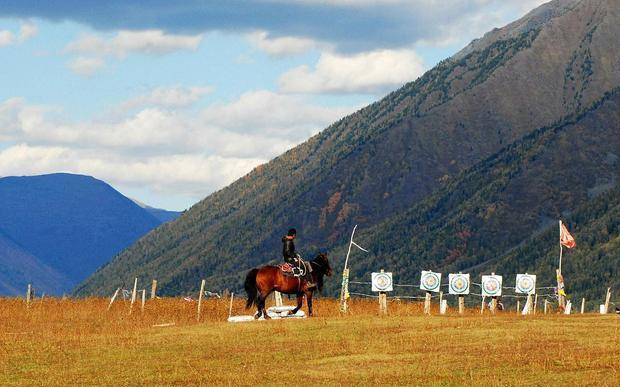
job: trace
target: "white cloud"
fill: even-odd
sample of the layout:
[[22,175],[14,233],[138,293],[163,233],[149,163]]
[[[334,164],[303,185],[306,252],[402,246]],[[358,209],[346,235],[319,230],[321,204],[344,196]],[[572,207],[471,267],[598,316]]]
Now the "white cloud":
[[0,150],[0,176],[19,174],[41,174],[53,172],[64,172],[91,175],[117,185],[130,186],[147,186],[156,192],[171,194],[184,194],[201,198],[215,187],[220,187],[230,183],[266,160],[262,159],[223,157],[217,155],[195,154],[178,154],[140,158],[124,157],[108,153],[98,153],[65,147],[51,146],[32,146],[22,143]]
[[86,35],[70,43],[65,48],[63,52],[80,55],[69,62],[68,67],[75,73],[82,76],[89,77],[105,66],[104,58],[111,57],[122,59],[130,54],[163,55],[181,51],[193,51],[197,50],[203,38],[203,34],[191,35],[168,34],[160,30],[146,30],[136,31],[120,30],[113,37],[105,38],[95,35]]
[[90,77],[105,66],[105,62],[101,58],[89,57],[84,57],[80,56],[68,62],[67,67],[76,74],[86,77]]
[[284,95],[264,90],[245,92],[235,102],[214,104],[203,110],[203,120],[211,125],[226,128],[233,131],[244,132],[256,132],[285,135],[287,136],[293,134],[296,139],[307,137],[317,130],[351,112],[351,108],[331,108],[308,104],[303,97]]
[[199,100],[205,95],[213,92],[214,88],[207,86],[198,86],[186,87],[177,85],[169,87],[158,87],[145,94],[140,95],[130,99],[120,105],[123,110],[147,106],[152,106],[168,108],[181,108],[190,106]]
[[33,23],[29,21],[21,23],[19,31],[17,35],[9,30],[0,30],[0,47],[8,46],[14,44],[18,43],[22,43],[33,37],[37,35],[38,31],[37,26]]
[[19,38],[20,42],[23,42],[31,38],[35,37],[38,33],[38,28],[34,23],[30,22],[23,22],[20,27]]
[[14,36],[12,32],[7,30],[0,30],[0,47],[8,46],[9,45],[13,44],[14,40]]
[[247,35],[248,39],[254,46],[272,56],[279,57],[300,54],[312,49],[322,46],[312,39],[288,36],[284,37],[270,37],[268,33],[264,31],[257,31]]
[[186,35],[168,34],[160,30],[149,30],[135,31],[121,30],[113,37],[107,39],[94,35],[86,35],[79,39],[68,44],[65,49],[66,52],[85,55],[102,56],[115,56],[119,58],[123,58],[130,53],[137,53],[151,55],[161,55],[184,50],[195,51],[200,44],[203,38],[203,34],[193,35]]
[[314,68],[304,65],[295,68],[283,74],[278,81],[281,91],[289,93],[380,93],[397,87],[422,75],[425,69],[422,59],[412,50],[378,50],[349,56],[328,52],[323,53]]
[[[266,91],[255,91],[243,95],[231,102],[215,104],[198,114],[191,111],[148,107],[121,117],[75,121],[67,120],[57,108],[31,105],[21,98],[12,98],[0,103],[0,141],[13,145],[0,151],[0,175],[17,175],[68,172],[92,175],[120,187],[135,187],[146,188],[152,192],[178,196],[189,196],[197,200],[242,176],[253,168],[303,141],[316,132],[355,108],[332,108],[317,106],[298,96],[288,96]],[[171,103],[166,97],[158,100]],[[159,93],[146,94],[151,97]]]

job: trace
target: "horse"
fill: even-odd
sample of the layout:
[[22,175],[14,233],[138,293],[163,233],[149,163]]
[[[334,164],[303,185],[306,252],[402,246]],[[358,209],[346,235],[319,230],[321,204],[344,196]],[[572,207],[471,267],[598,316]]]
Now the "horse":
[[304,278],[285,275],[278,266],[267,265],[259,268],[255,268],[249,271],[246,277],[244,285],[247,295],[246,310],[253,305],[257,305],[258,310],[255,316],[256,320],[262,316],[266,319],[270,319],[265,310],[265,300],[273,290],[286,294],[295,294],[297,297],[297,307],[288,313],[295,314],[302,307],[304,293],[307,299],[309,316],[313,316],[312,303],[313,292],[318,288],[320,292],[323,287],[323,279],[324,275],[331,276],[332,270],[329,264],[326,254],[320,253],[314,260],[310,261],[312,281],[316,285],[311,287]]

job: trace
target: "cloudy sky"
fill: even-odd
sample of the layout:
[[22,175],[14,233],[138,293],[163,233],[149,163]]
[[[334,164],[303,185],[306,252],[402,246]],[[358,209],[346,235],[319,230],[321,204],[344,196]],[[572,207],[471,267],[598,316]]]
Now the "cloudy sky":
[[60,0],[45,2],[30,0],[2,0],[0,8],[0,176],[69,172],[91,175],[108,182],[123,193],[148,204],[169,209],[183,209],[314,134],[336,120],[377,99],[416,77],[488,30],[505,25],[547,0],[192,0],[180,2],[161,0]]

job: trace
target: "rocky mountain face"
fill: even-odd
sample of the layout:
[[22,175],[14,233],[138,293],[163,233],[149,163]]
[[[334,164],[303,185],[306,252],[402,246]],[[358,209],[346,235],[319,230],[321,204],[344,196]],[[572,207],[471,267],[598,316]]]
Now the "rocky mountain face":
[[[569,214],[595,197],[582,192],[602,192],[615,185],[613,172],[579,176],[588,179],[575,195],[547,188],[551,184],[539,174],[503,175],[477,186],[481,191],[516,183],[512,197],[490,192],[483,202],[488,213],[512,213],[516,219],[527,215],[527,222],[502,223],[504,218],[479,218],[467,204],[468,196],[457,196],[424,208],[433,197],[453,188],[457,194],[463,177],[515,146],[539,132],[556,133],[562,122],[583,120],[582,112],[594,110],[620,83],[620,3],[613,0],[555,0],[503,28],[492,31],[410,83],[377,102],[337,122],[315,136],[198,203],[172,224],[165,224],[130,247],[77,288],[80,294],[106,293],[135,276],[159,279],[163,291],[172,295],[195,288],[200,278],[206,278],[210,287],[240,289],[240,272],[279,257],[280,237],[290,225],[298,228],[300,245],[309,257],[319,250],[330,251],[336,267],[341,266],[342,248],[354,224],[359,224],[368,247],[375,251],[357,272],[389,264],[417,274],[421,266],[468,268],[487,262],[490,253],[503,253],[523,244],[536,232],[542,232],[562,212]],[[459,230],[467,241],[465,248],[452,239],[451,230],[436,235],[432,210],[451,215],[457,208],[466,226]],[[579,160],[570,159],[576,169],[591,156],[612,160],[619,152],[599,144],[593,137],[582,138]],[[414,222],[430,238],[421,258],[409,239],[398,236]],[[545,177],[567,174],[558,153],[546,154],[549,171],[538,165]],[[523,168],[521,159],[509,168]],[[604,137],[613,144],[613,131]],[[592,136],[594,132],[584,129],[583,136]],[[446,257],[445,248],[456,250]],[[544,146],[563,144],[549,141]]]

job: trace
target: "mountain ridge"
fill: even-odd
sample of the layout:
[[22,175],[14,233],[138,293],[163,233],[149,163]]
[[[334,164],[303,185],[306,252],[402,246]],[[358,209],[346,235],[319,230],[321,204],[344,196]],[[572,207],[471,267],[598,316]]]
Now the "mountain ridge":
[[60,173],[34,176],[12,176],[0,178],[0,259],[2,266],[0,277],[0,293],[11,294],[22,294],[28,282],[44,293],[56,295],[69,292],[72,288],[123,249],[160,224],[161,221],[107,184],[90,176]]
[[[610,0],[581,0],[544,22],[533,21],[540,13],[533,12],[511,25],[537,26],[514,36],[489,38],[465,56],[447,59],[416,80],[363,109],[338,121],[315,136],[198,203],[171,225],[164,225],[126,250],[77,289],[78,294],[108,292],[114,285],[133,277],[157,277],[170,294],[176,294],[194,287],[199,278],[206,278],[210,286],[224,286],[222,279],[238,271],[278,258],[279,238],[289,226],[297,226],[306,251],[331,250],[345,242],[354,223],[370,228],[412,207],[455,179],[464,171],[539,128],[547,126],[592,104],[620,84],[620,69],[614,64],[620,62],[620,42],[609,37],[619,36],[620,5]],[[563,6],[571,2],[554,1],[551,5]],[[239,284],[231,283],[227,287],[235,288]]]

